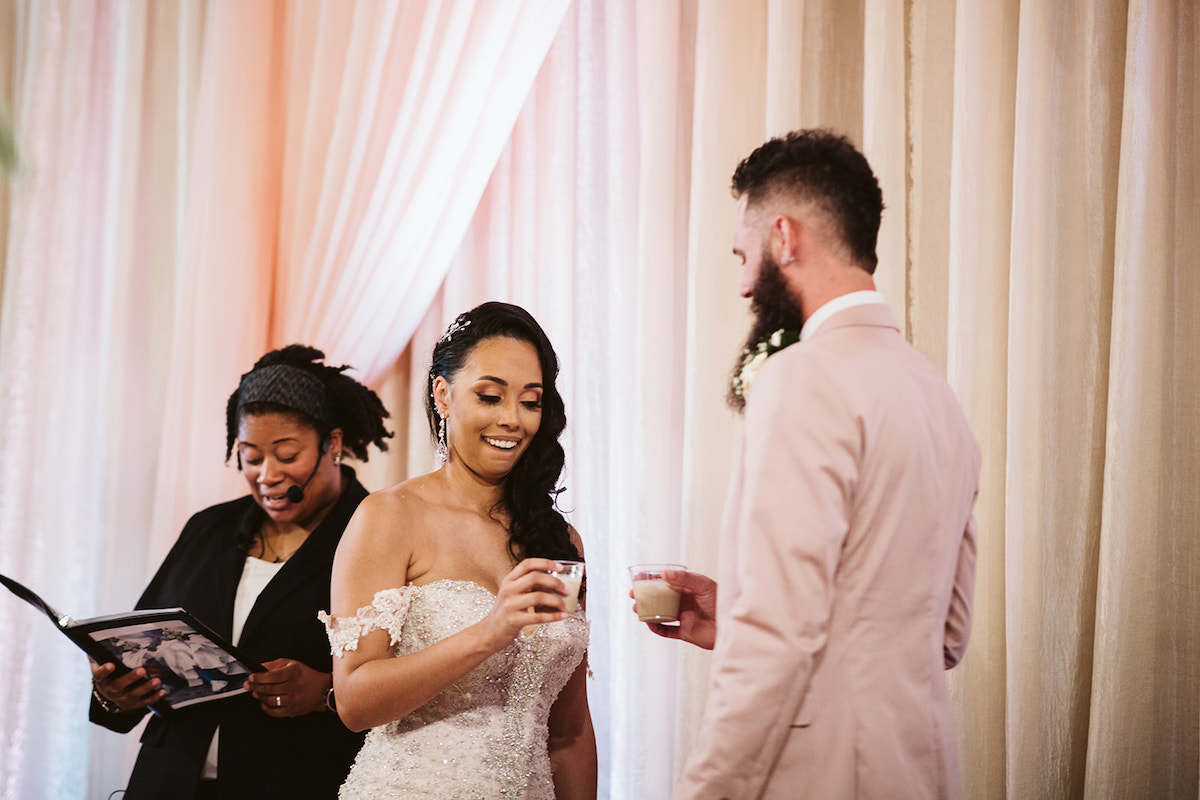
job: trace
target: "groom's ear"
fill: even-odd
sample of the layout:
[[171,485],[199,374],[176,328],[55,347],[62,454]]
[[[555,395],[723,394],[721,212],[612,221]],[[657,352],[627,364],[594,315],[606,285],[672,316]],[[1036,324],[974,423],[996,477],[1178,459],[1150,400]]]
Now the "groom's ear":
[[801,220],[785,214],[778,214],[772,219],[768,245],[771,249],[771,254],[775,260],[781,267],[786,268],[803,257],[805,225]]

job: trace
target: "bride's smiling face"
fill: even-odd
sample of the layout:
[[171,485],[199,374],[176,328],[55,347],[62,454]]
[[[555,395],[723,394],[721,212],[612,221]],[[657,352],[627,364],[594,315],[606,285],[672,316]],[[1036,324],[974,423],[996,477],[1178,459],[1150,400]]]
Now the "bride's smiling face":
[[498,336],[480,340],[467,354],[462,366],[449,382],[440,375],[434,382],[434,399],[446,422],[450,465],[457,463],[483,478],[494,481],[503,480],[524,453],[540,427],[542,416],[543,375],[537,352],[532,343],[504,336]]

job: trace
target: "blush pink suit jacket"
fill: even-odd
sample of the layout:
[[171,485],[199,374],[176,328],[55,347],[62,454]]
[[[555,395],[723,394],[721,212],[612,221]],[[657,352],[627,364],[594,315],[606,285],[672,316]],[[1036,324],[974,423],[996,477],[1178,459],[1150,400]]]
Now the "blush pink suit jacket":
[[943,374],[903,339],[887,305],[873,304],[850,307],[831,316],[812,337],[772,355],[754,381],[746,411],[742,449],[731,487],[720,544],[718,635],[711,687],[701,728],[674,795],[677,800],[777,798],[864,799],[959,798],[962,789],[945,671],[961,660],[969,637],[976,547],[973,514],[981,463],[980,449]]

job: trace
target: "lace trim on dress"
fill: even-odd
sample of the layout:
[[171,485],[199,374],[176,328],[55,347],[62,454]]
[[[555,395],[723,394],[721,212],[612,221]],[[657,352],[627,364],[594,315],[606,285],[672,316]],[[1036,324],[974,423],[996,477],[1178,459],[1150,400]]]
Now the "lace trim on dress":
[[323,611],[318,612],[318,617],[325,625],[331,648],[331,655],[341,658],[348,651],[356,651],[359,640],[365,635],[379,629],[386,630],[389,634],[391,646],[395,647],[400,641],[403,622],[408,610],[413,591],[412,585],[382,590],[375,594],[371,604],[361,608],[351,617],[329,615]]

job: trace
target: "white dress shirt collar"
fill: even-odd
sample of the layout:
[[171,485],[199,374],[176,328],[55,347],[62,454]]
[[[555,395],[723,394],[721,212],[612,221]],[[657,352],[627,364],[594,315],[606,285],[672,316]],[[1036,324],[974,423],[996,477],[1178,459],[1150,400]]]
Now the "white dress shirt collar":
[[883,294],[876,290],[862,290],[841,295],[829,301],[816,310],[804,323],[799,336],[800,341],[804,341],[814,335],[822,324],[836,313],[855,306],[871,304],[887,304]]

